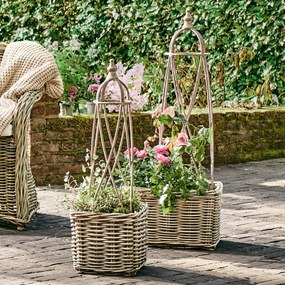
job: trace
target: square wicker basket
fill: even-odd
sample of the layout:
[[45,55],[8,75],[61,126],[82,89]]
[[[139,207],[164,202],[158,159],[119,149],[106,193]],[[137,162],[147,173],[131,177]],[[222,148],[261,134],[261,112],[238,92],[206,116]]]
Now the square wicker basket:
[[71,211],[72,244],[72,251],[74,268],[81,273],[115,275],[124,275],[131,276],[136,274],[139,269],[143,266],[146,260],[147,248],[147,233],[146,222],[147,208],[145,204],[140,212],[127,214],[109,213],[99,213],[79,212]]
[[193,193],[188,201],[184,201],[178,197],[175,210],[166,215],[163,215],[157,198],[153,196],[148,188],[140,188],[139,190],[141,194],[142,201],[148,203],[148,213],[147,217],[148,225],[148,244],[154,246],[167,246],[212,249],[214,249],[218,243],[220,238],[220,200],[223,186],[221,182],[215,182],[215,189],[210,191],[204,196],[198,196]]

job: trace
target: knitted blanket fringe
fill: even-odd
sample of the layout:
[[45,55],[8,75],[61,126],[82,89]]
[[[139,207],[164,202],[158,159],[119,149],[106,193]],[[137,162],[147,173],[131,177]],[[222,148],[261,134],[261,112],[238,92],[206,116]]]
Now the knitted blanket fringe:
[[41,91],[54,98],[60,98],[63,92],[63,83],[52,54],[39,44],[31,41],[20,41],[8,44],[5,50],[0,66],[0,135],[12,121],[14,111],[19,97],[25,93],[31,91]]

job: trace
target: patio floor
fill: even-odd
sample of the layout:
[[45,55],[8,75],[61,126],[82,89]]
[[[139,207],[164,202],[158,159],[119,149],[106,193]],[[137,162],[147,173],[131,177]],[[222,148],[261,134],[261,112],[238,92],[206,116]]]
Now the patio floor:
[[224,192],[222,199],[221,240],[215,251],[189,249],[149,248],[147,262],[135,277],[117,277],[90,275],[80,275],[73,269],[70,245],[70,230],[68,212],[61,205],[64,196],[67,191],[55,187],[47,188],[42,187],[38,189],[38,197],[41,209],[23,232],[17,232],[14,227],[0,224],[0,285],[26,285],[30,284],[59,285],[83,284],[88,285],[115,285],[124,284],[131,285],[198,284],[263,284],[285,284],[285,158],[265,161],[231,165],[216,168],[215,179],[224,182]]

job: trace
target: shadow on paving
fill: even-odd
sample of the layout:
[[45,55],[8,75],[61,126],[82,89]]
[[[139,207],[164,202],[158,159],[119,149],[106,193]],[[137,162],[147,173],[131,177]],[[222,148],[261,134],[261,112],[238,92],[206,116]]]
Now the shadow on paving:
[[181,284],[185,285],[196,284],[229,284],[246,285],[255,284],[248,280],[242,279],[235,277],[234,278],[228,277],[220,277],[216,276],[214,270],[211,272],[209,269],[208,274],[199,273],[189,270],[183,269],[183,270],[167,268],[162,266],[146,265],[139,271],[135,278],[136,280],[138,279],[142,280],[146,282],[151,280],[152,282],[156,282],[159,284]]
[[[175,249],[171,248],[171,255],[170,249],[156,248],[149,248],[150,255],[155,255],[155,264],[150,264],[153,262],[152,257],[148,259],[148,263],[141,269],[135,277],[116,278],[116,283],[109,284],[135,284],[136,281],[151,282],[161,284],[233,284],[246,285],[255,284],[245,278],[219,276],[219,271],[208,269],[201,273],[187,268],[179,269],[179,262],[184,259],[195,256],[217,263],[221,261],[231,263],[235,262],[247,268],[249,259],[244,260],[244,256],[253,257],[255,262],[259,260],[270,259],[274,259],[274,252],[278,252],[279,256],[285,256],[285,249],[277,247],[230,241],[221,240],[217,247],[214,251],[191,249]],[[4,235],[15,235],[23,237],[27,236],[31,242],[33,235],[35,241],[39,236],[58,237],[66,236],[70,238],[69,218],[55,215],[42,214],[38,214],[28,226],[25,232],[19,232],[14,228],[10,226],[0,227],[0,237],[4,231]],[[1,274],[1,278],[9,280],[10,277],[15,277],[14,273],[11,275],[7,272]],[[72,277],[80,279],[78,284],[84,284],[84,276]],[[45,255],[45,252],[34,252],[34,256],[41,255]],[[22,276],[29,282],[37,280],[37,278],[32,279]],[[59,260],[59,264],[66,263],[66,259]],[[49,246],[49,240],[43,240],[42,242]],[[69,245],[65,250],[70,251]],[[49,277],[54,279],[54,274]],[[271,268],[269,262],[267,268]],[[259,267],[255,263],[254,267]],[[72,266],[69,271],[73,271]],[[199,270],[199,266],[195,267]],[[100,280],[104,282],[104,278]],[[51,272],[54,269],[50,268]],[[200,282],[196,283],[197,279]],[[62,283],[55,283],[59,285]],[[280,262],[275,259],[274,261]]]
[[[207,274],[201,274],[188,270],[181,270],[175,269],[175,270],[159,266],[146,265],[142,267],[135,277],[126,277],[110,275],[82,275],[74,276],[69,280],[69,283],[78,279],[78,284],[91,284],[90,280],[94,277],[92,284],[120,285],[127,284],[136,284],[136,283],[142,281],[146,284],[149,282],[152,284],[176,284],[185,285],[196,284],[198,285],[207,284],[250,285],[256,284],[248,280],[248,278],[244,279],[236,277],[231,278],[229,277],[221,277],[215,276],[214,272]],[[37,278],[31,278],[27,276],[19,278],[23,283],[18,284],[37,284]],[[49,283],[55,281],[54,279],[46,279],[42,284],[63,285],[69,284],[58,279],[55,283]],[[2,281],[8,281],[15,278],[15,274],[6,272],[6,273],[0,275]],[[89,278],[85,281],[85,276]],[[43,282],[40,279],[39,284]]]
[[[221,240],[216,249],[210,257],[211,260],[221,260],[231,262],[236,262],[244,264],[248,267],[254,266],[255,267],[263,266],[267,263],[266,268],[275,268],[271,267],[272,263],[283,263],[284,265],[285,259],[285,248],[278,247],[273,245],[271,246],[254,244],[252,243],[246,243],[230,241],[225,241]],[[248,264],[249,260],[253,260],[254,264]],[[246,263],[243,258],[243,257],[246,257]],[[259,266],[258,262],[262,262]]]
[[8,235],[29,236],[39,236],[62,237],[68,237],[71,235],[70,224],[70,218],[56,215],[48,214],[37,213],[26,227],[24,231],[17,231],[16,226],[9,224],[4,223],[0,223],[0,235]]

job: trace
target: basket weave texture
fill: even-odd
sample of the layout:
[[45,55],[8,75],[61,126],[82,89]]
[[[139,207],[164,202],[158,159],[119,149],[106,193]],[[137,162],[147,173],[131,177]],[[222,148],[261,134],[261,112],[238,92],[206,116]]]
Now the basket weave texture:
[[0,74],[1,88],[0,92],[2,103],[6,100],[13,102],[11,111],[8,115],[12,117],[6,117],[6,111],[3,107],[1,110],[5,116],[1,118],[0,131],[6,128],[5,123],[9,124],[12,120],[13,131],[11,136],[0,136],[0,220],[12,223],[17,225],[19,230],[24,228],[38,208],[37,198],[34,179],[32,175],[30,163],[30,116],[34,103],[40,100],[44,92],[53,97],[59,97],[63,90],[63,86],[53,58],[47,51],[37,43],[24,41],[25,42],[15,42],[8,45],[0,43]]
[[9,137],[4,137],[0,136],[0,220],[17,225],[19,230],[23,228],[30,220],[32,216],[38,209],[38,205],[34,179],[31,171],[30,160],[30,114],[34,103],[42,97],[42,92],[37,91],[35,92],[27,92],[19,99],[14,117],[13,135]]
[[146,260],[147,246],[147,239],[146,220],[147,208],[145,205],[140,212],[127,214],[109,213],[97,213],[79,212],[71,211],[71,217],[72,239],[72,245],[73,265],[76,270],[82,273],[113,275],[125,275],[130,276],[135,275],[138,270],[142,267]]
[[148,244],[154,246],[171,246],[195,248],[214,249],[218,243],[220,238],[220,200],[223,186],[221,182],[215,182],[215,189],[210,191],[204,196],[198,196],[192,193],[189,200],[185,201],[178,197],[175,210],[166,215],[163,215],[157,198],[152,195],[149,188],[139,188],[141,195],[142,201],[148,203],[148,215],[147,219],[148,225]]

